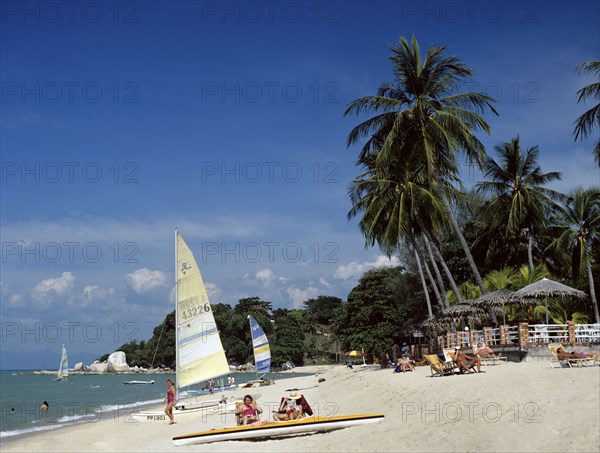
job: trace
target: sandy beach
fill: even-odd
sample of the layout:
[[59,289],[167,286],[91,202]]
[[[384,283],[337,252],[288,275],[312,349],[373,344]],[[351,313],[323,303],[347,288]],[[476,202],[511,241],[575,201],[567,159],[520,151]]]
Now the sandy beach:
[[319,416],[367,413],[383,413],[386,417],[383,422],[325,433],[262,441],[233,441],[183,447],[174,447],[172,436],[227,426],[235,426],[234,414],[187,419],[181,416],[172,427],[165,422],[133,423],[124,416],[36,434],[5,443],[2,452],[33,451],[180,451],[217,452],[234,451],[259,452],[336,451],[358,452],[385,451],[474,451],[597,452],[600,448],[600,367],[553,369],[545,359],[523,363],[511,363],[482,367],[485,373],[431,378],[429,367],[417,367],[413,373],[393,374],[392,370],[371,366],[357,366],[352,371],[340,365],[297,368],[298,371],[316,373],[312,376],[287,379],[251,392],[262,394],[258,402],[268,414],[274,409],[286,389],[297,388],[303,393]]

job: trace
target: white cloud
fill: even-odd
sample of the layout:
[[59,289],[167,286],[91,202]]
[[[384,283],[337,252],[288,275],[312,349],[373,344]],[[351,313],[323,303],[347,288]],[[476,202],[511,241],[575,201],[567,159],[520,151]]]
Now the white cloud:
[[138,294],[145,294],[157,288],[163,287],[167,286],[167,277],[165,273],[157,270],[153,271],[146,268],[136,270],[132,273],[126,275],[126,279],[129,286]]
[[42,281],[35,286],[32,296],[38,301],[51,302],[58,297],[65,296],[69,294],[73,288],[75,283],[75,276],[70,272],[63,272],[61,276],[56,278],[49,278]]
[[255,277],[262,283],[264,287],[268,287],[276,280],[276,276],[275,275],[271,269],[265,268],[267,269],[262,269],[258,271],[255,273]]
[[325,287],[327,288],[331,287],[331,285],[325,278],[321,277],[319,280],[320,284]]
[[222,303],[223,292],[215,283],[207,282],[205,284],[210,303]]
[[84,302],[89,303],[95,302],[106,299],[106,298],[115,294],[115,288],[104,289],[106,288],[101,288],[95,285],[89,285],[84,287],[81,296]]
[[400,263],[398,258],[394,256],[391,259],[383,255],[379,255],[374,262],[365,262],[359,263],[354,261],[346,265],[340,265],[334,273],[334,277],[342,280],[357,279],[361,277],[366,271],[377,268],[398,266]]
[[305,301],[316,297],[320,292],[318,288],[311,286],[303,290],[296,287],[291,287],[287,289],[288,296],[292,302],[293,308],[302,308]]

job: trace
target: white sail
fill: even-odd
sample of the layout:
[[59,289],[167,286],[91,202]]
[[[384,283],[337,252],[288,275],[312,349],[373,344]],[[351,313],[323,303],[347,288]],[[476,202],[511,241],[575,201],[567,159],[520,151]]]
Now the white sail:
[[269,343],[267,337],[262,328],[251,315],[247,315],[250,322],[251,333],[256,370],[257,375],[261,374],[263,375],[270,371],[271,357]]
[[225,354],[215,322],[207,292],[194,256],[180,235],[176,231],[176,243],[177,251],[176,255],[177,275],[176,297],[177,347],[177,387],[185,387],[209,379],[225,375],[230,371]]
[[68,360],[66,347],[63,343],[62,348],[62,350],[61,357],[56,379],[59,380],[67,379],[68,375]]

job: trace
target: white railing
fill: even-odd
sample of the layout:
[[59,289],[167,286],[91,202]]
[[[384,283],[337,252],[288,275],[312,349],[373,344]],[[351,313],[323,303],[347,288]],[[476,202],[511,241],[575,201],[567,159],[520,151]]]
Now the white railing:
[[557,342],[568,342],[568,325],[564,324],[552,324],[548,325],[544,324],[528,325],[528,343],[541,343],[545,344]]
[[576,342],[600,343],[600,324],[596,323],[597,324],[575,324],[575,330]]
[[510,344],[518,344],[519,342],[519,335],[518,326],[509,326],[507,334],[508,338],[507,337],[507,342]]

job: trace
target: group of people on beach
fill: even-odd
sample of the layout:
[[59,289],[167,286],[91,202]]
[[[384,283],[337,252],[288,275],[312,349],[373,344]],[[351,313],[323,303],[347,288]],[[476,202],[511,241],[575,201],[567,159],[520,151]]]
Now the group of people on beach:
[[[306,414],[310,415],[314,414],[308,402],[304,396],[296,391],[291,391],[291,393],[284,395],[281,400],[278,410],[274,413],[274,421],[280,421],[295,420],[301,418]],[[260,415],[264,412],[251,395],[245,395],[243,402],[236,408],[235,413],[241,420],[240,424],[244,425],[253,424],[263,424],[268,422],[260,420]],[[165,414],[169,417],[170,425],[175,423],[174,419],[173,410],[176,400],[176,390],[172,379],[167,379],[167,391],[163,403],[167,403],[165,410]],[[47,403],[44,403],[47,410]],[[272,382],[275,382],[273,378]]]
[[[305,414],[312,415],[312,410],[304,396],[296,391],[292,392],[282,397],[278,410],[274,413],[273,417],[275,421],[282,421],[295,420],[303,417]],[[253,399],[251,395],[244,396],[244,403],[237,409],[235,413],[242,418],[241,425],[267,423],[264,421],[260,421],[259,416],[263,411]]]

